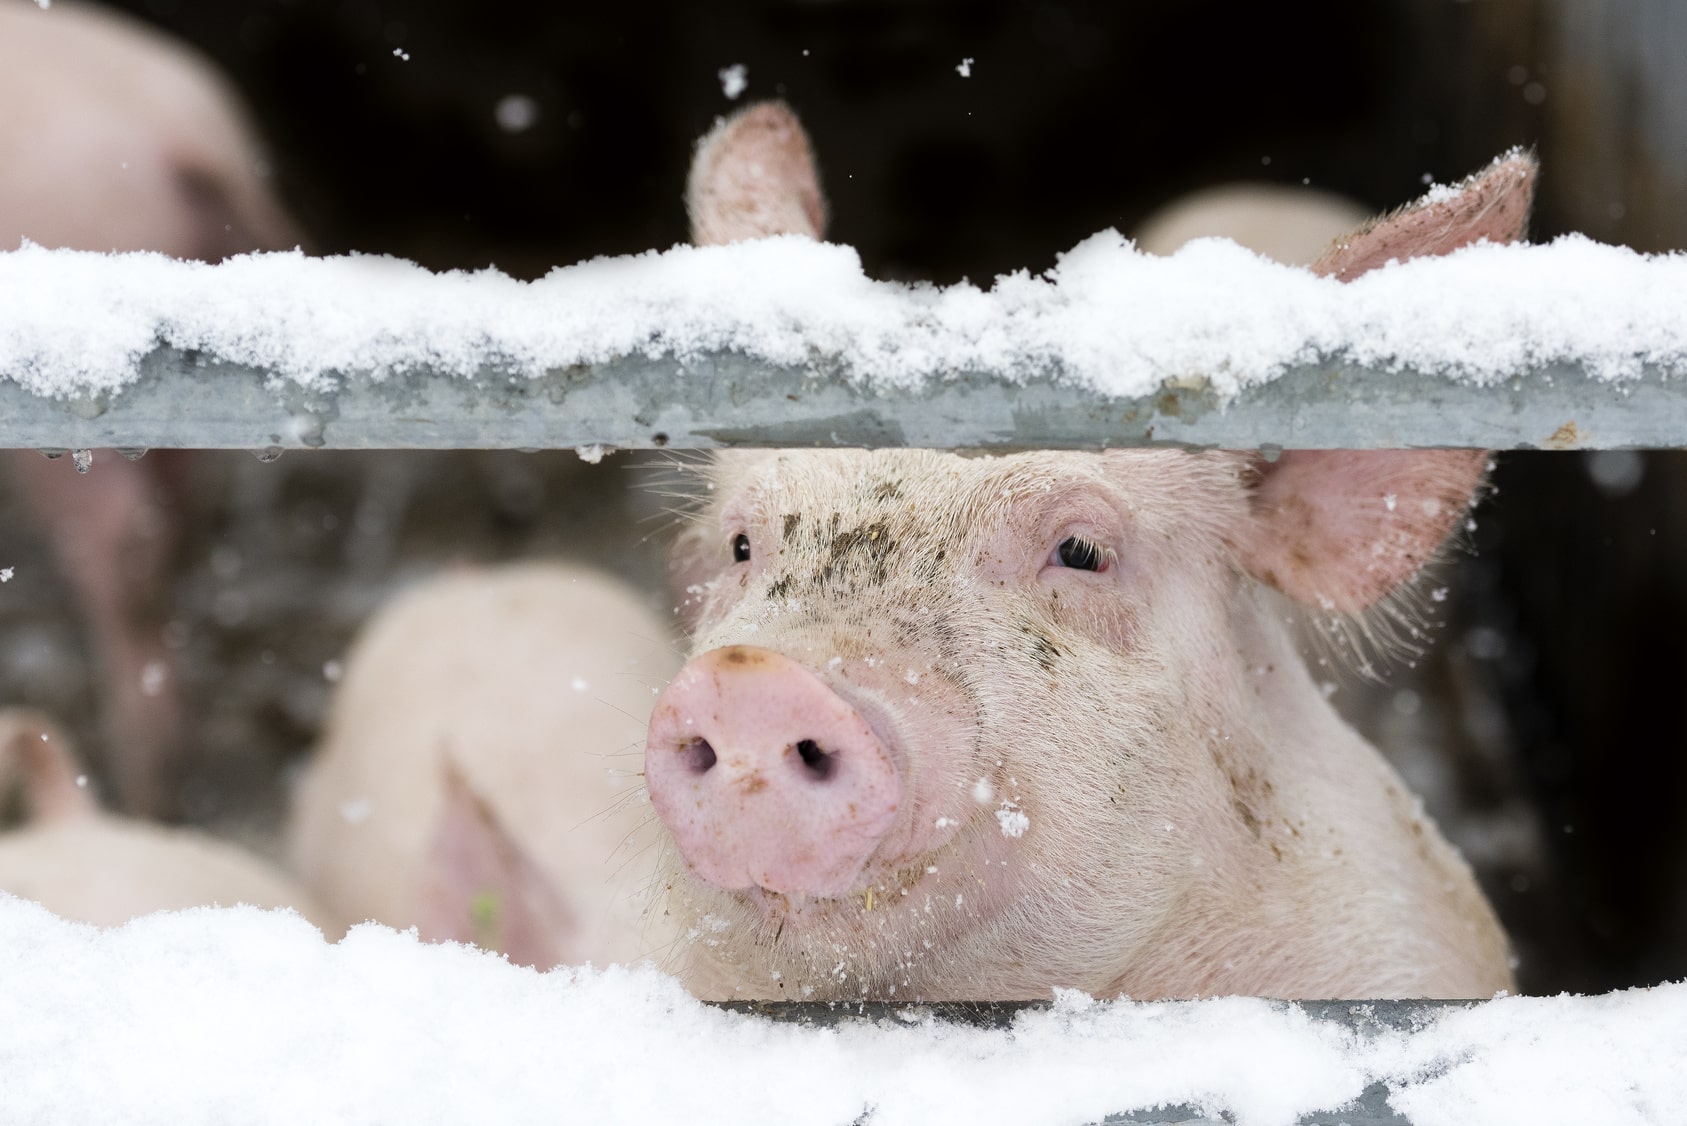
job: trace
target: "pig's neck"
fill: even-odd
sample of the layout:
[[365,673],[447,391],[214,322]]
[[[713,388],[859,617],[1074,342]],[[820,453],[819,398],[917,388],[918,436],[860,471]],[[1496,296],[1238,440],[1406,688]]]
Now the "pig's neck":
[[1277,604],[1243,599],[1233,623],[1246,676],[1235,678],[1239,693],[1228,703],[1234,731],[1247,731],[1254,745],[1242,749],[1263,780],[1251,818],[1223,825],[1225,862],[1208,866],[1133,966],[1099,992],[1141,998],[1242,993],[1299,997],[1485,996],[1511,986],[1504,936],[1466,866],[1422,813],[1420,803],[1376,750],[1340,719],[1310,676]]

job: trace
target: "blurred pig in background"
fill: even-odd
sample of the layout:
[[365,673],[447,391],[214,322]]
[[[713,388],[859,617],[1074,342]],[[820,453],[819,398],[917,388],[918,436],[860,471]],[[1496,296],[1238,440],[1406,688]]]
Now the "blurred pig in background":
[[1358,203],[1334,193],[1281,185],[1238,183],[1217,186],[1186,194],[1154,211],[1133,231],[1133,240],[1141,251],[1167,256],[1192,239],[1207,237],[1225,238],[1273,260],[1291,265],[1311,266],[1335,238],[1357,228],[1370,214]]
[[[0,224],[0,247],[15,248],[20,242],[91,251],[148,251],[215,262],[231,254],[295,245],[295,229],[270,192],[256,140],[232,89],[199,53],[120,13],[74,2],[45,9],[28,0],[0,1]],[[133,812],[159,816],[174,812],[179,750],[189,738],[179,681],[164,636],[167,612],[166,582],[181,517],[182,458],[166,454],[135,462],[107,451],[46,460],[34,452],[8,452],[2,469],[43,527],[81,608],[97,666],[106,765],[118,805]]]
[[346,927],[369,918],[398,928],[416,926],[424,939],[469,941],[542,969],[561,963],[628,961],[666,952],[667,939],[643,920],[655,861],[655,831],[640,779],[644,729],[653,701],[680,663],[663,618],[648,610],[633,590],[587,568],[529,564],[454,570],[409,591],[373,617],[352,648],[323,736],[295,794],[288,844],[292,866]]
[[296,910],[320,928],[328,918],[305,891],[277,869],[241,849],[191,829],[158,826],[101,811],[87,790],[87,779],[66,736],[54,722],[30,709],[0,708],[0,810],[16,804],[26,812],[22,824],[0,831],[0,890],[36,901],[65,918],[110,927],[155,911],[242,904]]

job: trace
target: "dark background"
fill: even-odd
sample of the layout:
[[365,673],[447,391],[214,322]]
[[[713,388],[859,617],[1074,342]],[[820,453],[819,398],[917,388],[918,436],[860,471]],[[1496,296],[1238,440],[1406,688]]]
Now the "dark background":
[[[1548,160],[1538,233],[1581,229],[1656,249],[1636,183],[1617,183],[1599,206],[1583,206],[1552,159],[1550,139],[1578,127],[1553,113],[1574,91],[1548,4],[1321,0],[1290,6],[1196,0],[1175,4],[1009,2],[1005,0],[783,0],[727,6],[672,2],[616,5],[349,0],[132,0],[124,6],[199,45],[227,68],[250,101],[276,152],[281,188],[321,251],[392,251],[437,267],[496,265],[522,277],[593,254],[631,252],[684,240],[678,197],[692,140],[732,105],[721,92],[720,68],[745,64],[749,98],[787,97],[815,134],[836,216],[835,237],[859,247],[873,273],[945,281],[1049,264],[1052,255],[1107,224],[1128,228],[1157,204],[1190,187],[1241,178],[1324,185],[1383,208],[1421,191],[1423,175],[1456,179],[1513,143],[1540,144]],[[530,97],[537,111],[527,129],[500,128],[495,110],[507,95]],[[955,72],[963,57],[978,60],[969,79]]]
[[[1577,230],[1654,251],[1687,244],[1687,78],[1687,7],[1661,0],[1594,6],[1563,0],[1326,0],[1289,6],[1193,0],[1174,4],[976,0],[781,0],[732,6],[344,0],[136,0],[121,6],[203,48],[233,77],[272,150],[277,186],[318,252],[392,252],[436,268],[495,266],[523,278],[593,255],[635,252],[684,240],[680,193],[692,141],[734,103],[786,97],[811,129],[832,203],[832,238],[858,246],[871,275],[947,282],[1051,265],[1055,255],[1104,226],[1129,230],[1155,207],[1190,188],[1237,179],[1316,184],[1382,210],[1474,169],[1514,143],[1536,146],[1544,165],[1534,236]],[[1337,699],[1397,760],[1476,867],[1517,942],[1525,990],[1602,989],[1687,976],[1687,467],[1673,454],[1508,454],[1456,577],[1445,638],[1430,660],[1401,664],[1387,686],[1347,685]],[[327,632],[287,638],[283,625],[310,616],[313,582],[279,577],[240,614],[226,612],[231,583],[294,565],[338,573],[349,558],[390,588],[408,546],[431,542],[442,557],[573,550],[648,578],[654,546],[625,543],[581,493],[625,484],[625,469],[586,470],[565,453],[412,459],[401,472],[369,458],[287,459],[290,475],[253,480],[266,467],[224,464],[209,474],[229,496],[268,491],[270,510],[217,502],[178,594],[203,666],[200,693],[284,733],[269,744],[225,716],[226,737],[257,749],[200,771],[199,819],[217,820],[216,781],[255,770],[272,781],[309,745],[325,690],[316,671],[377,596],[342,598]],[[324,538],[323,527],[364,528],[371,504],[394,531],[386,539]],[[513,96],[532,100],[526,128],[499,125],[499,103]],[[734,63],[747,67],[746,97],[728,102],[717,72]]]

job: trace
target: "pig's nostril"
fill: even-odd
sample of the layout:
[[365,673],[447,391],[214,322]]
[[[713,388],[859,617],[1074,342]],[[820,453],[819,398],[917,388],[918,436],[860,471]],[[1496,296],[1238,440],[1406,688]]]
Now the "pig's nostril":
[[678,753],[683,766],[692,774],[702,774],[711,769],[716,763],[716,755],[710,743],[705,739],[697,738],[680,747]]
[[830,777],[835,769],[835,757],[825,752],[812,740],[803,740],[796,745],[796,749],[806,770],[818,780],[824,780]]

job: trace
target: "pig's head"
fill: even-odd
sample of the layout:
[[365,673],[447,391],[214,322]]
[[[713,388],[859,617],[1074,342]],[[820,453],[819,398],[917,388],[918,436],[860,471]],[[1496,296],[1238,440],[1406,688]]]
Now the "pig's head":
[[[1413,579],[1464,515],[1484,468],[1478,451],[1291,452],[1270,463],[1247,453],[1144,450],[975,457],[920,450],[724,452],[707,465],[708,501],[682,536],[678,564],[694,591],[692,657],[658,701],[649,730],[645,773],[652,802],[674,839],[667,900],[691,930],[690,984],[712,996],[927,998],[1045,996],[1055,985],[1142,996],[1235,991],[1358,996],[1488,990],[1505,984],[1504,941],[1462,867],[1371,750],[1334,716],[1296,656],[1284,618],[1291,600],[1329,614],[1362,615]],[[700,145],[689,193],[695,232],[715,242],[782,232],[818,235],[820,209],[802,130],[782,106],[759,105],[724,123]],[[1534,166],[1513,156],[1444,197],[1372,224],[1332,247],[1318,268],[1345,277],[1352,265],[1519,234]],[[1485,965],[1462,978],[1455,967],[1474,944]],[[1374,931],[1387,951],[1354,950]]]

